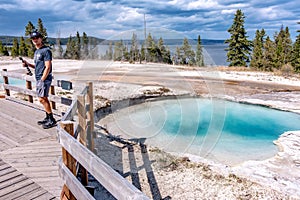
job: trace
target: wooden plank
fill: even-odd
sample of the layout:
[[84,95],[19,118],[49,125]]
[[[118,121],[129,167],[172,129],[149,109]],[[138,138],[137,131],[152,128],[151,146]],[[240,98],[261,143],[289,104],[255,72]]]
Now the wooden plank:
[[23,188],[29,186],[29,185],[33,185],[34,183],[33,181],[28,178],[23,181],[21,181],[1,190],[0,191],[0,198],[7,199],[13,199],[10,197],[16,194],[14,193],[19,193]]
[[[6,199],[15,199],[21,197],[25,197],[27,193],[29,193],[36,190],[43,190],[39,185],[35,184],[34,183],[33,181],[32,183],[24,186],[23,187],[13,191],[3,197]],[[24,198],[22,199],[27,199],[25,198]]]
[[[37,150],[29,151],[29,150],[21,153],[21,151],[18,152],[18,150],[24,150],[21,148],[17,149],[13,148],[15,149],[9,151],[2,151],[6,153],[1,153],[4,157],[9,156],[9,152],[10,153],[15,155],[13,155],[10,155],[10,158],[24,158],[29,157],[27,158],[34,157],[38,158],[41,157],[59,157],[61,155],[61,151],[57,151],[57,149],[49,149],[49,152],[46,152],[46,149],[41,149],[41,152],[35,151]],[[14,154],[17,153],[19,154],[17,155]],[[38,161],[37,159],[36,161]]]
[[[32,131],[24,132],[26,131],[22,131],[18,134],[25,136],[23,135],[29,136],[30,134],[31,138],[37,137],[38,139],[41,138],[49,136],[49,134],[48,133],[43,131],[43,129],[39,127],[40,128],[35,127],[38,125],[34,126],[29,123],[24,123],[24,121],[12,116],[5,114],[1,112],[0,113],[0,117],[6,120],[6,121],[10,121],[7,123],[11,124],[12,123],[16,125],[17,123],[18,125],[18,127],[22,127],[22,129],[29,129]],[[16,126],[9,126],[10,130],[12,131],[12,127],[16,128]],[[29,117],[24,117],[29,115],[28,114],[26,115],[22,117],[28,118]],[[0,125],[3,126],[4,124]],[[35,123],[36,125],[36,122]]]
[[[76,169],[76,161],[63,147],[62,150],[62,156],[63,162],[71,172],[72,173],[75,178],[77,174]],[[63,121],[60,123],[60,127],[73,137],[74,137],[74,124],[70,121]],[[62,196],[66,195],[68,199],[73,200],[75,199],[75,197],[71,190],[68,188],[66,184],[63,187],[62,192]]]
[[[28,96],[37,97],[36,92],[36,91],[25,88],[22,88],[20,87],[7,84],[3,84],[4,89],[7,91],[15,91],[15,92],[23,94]],[[65,105],[71,105],[72,101],[72,99],[67,98],[54,95],[50,94],[49,95],[48,97],[51,102],[54,102]]]
[[87,85],[88,90],[87,95],[87,103],[89,107],[87,114],[87,126],[86,130],[87,134],[88,148],[92,151],[94,151],[95,146],[94,143],[94,133],[93,135],[94,129],[94,118],[93,101],[93,86],[92,82],[88,82]]
[[1,175],[0,178],[0,183],[4,182],[10,179],[12,179],[18,176],[19,176],[23,175],[19,172],[15,170],[16,171],[14,171],[10,173]]
[[[6,146],[12,147],[20,145],[19,144],[19,143],[2,134],[0,134],[0,140],[4,143],[8,145]],[[0,145],[3,146],[3,145],[4,144]]]
[[34,160],[36,160],[40,158],[45,158],[49,157],[54,158],[52,157],[57,157],[62,154],[61,153],[60,151],[43,152],[39,153],[29,152],[21,153],[20,149],[17,149],[17,150],[6,152],[0,154],[4,157],[10,156],[9,157],[10,161],[12,159],[18,158],[22,159],[31,158]]
[[[78,95],[77,97],[78,101],[77,106],[78,112],[78,116],[79,134],[79,139],[80,143],[87,147],[87,133],[86,128],[87,130],[86,117],[85,100],[85,96],[83,95]],[[88,177],[87,170],[82,167],[80,167],[81,169],[81,181],[83,185],[88,185]]]
[[13,72],[5,70],[4,72],[4,69],[1,73],[2,76],[7,76],[13,78],[24,80],[31,81],[31,82],[35,82],[35,78],[32,76],[31,76],[24,74]]
[[22,175],[18,175],[20,176],[16,176],[10,179],[9,179],[4,182],[0,183],[0,190],[4,189],[5,188],[20,182],[23,181],[25,181],[25,179],[29,179],[28,178]]
[[79,139],[80,143],[86,146],[86,118],[85,101],[85,97],[82,95],[78,95],[77,97],[78,101],[77,105],[78,113],[79,132]]
[[50,177],[54,177],[58,178],[59,176],[58,172],[57,171],[49,172],[46,171],[42,172],[32,172],[28,171],[30,172],[26,171],[28,172],[21,172],[24,174],[28,177],[36,182],[37,182],[36,179],[37,178],[41,178],[45,177],[49,178]]
[[50,173],[59,171],[58,170],[58,166],[56,165],[47,165],[49,166],[44,166],[43,168],[43,166],[27,167],[26,167],[22,169],[22,173],[27,173],[32,172],[41,173],[45,172]]
[[17,171],[15,169],[10,167],[11,168],[7,168],[0,171],[0,176],[2,176],[6,174],[13,173],[11,172]]
[[[2,74],[5,74],[3,75],[4,83],[4,84],[8,84],[10,82],[8,80],[7,69],[3,69]],[[7,96],[10,96],[10,92],[9,89],[5,89],[5,92]]]
[[35,198],[33,199],[36,200],[59,200],[59,198],[54,197],[48,193],[46,193],[42,195]]
[[90,151],[76,140],[72,137],[65,131],[59,127],[59,140],[61,145],[90,173],[115,197],[118,199],[149,199],[148,197],[130,183],[123,177],[114,170],[107,164],[101,159]]
[[3,170],[4,170],[10,167],[11,166],[7,164],[2,161],[2,163],[0,165],[0,171]]
[[54,160],[50,162],[44,162],[36,160],[34,161],[24,162],[18,163],[14,163],[13,165],[14,167],[19,169],[20,168],[25,168],[40,167],[45,167],[49,166],[50,163],[50,166],[58,166],[58,161]]
[[[23,163],[30,162],[37,159],[34,159],[34,157],[28,158],[17,159],[15,158],[10,159],[9,157],[5,158],[2,158],[6,160],[5,161],[11,164],[12,162],[15,163]],[[48,162],[49,163],[53,161],[53,158],[57,158],[55,157],[40,157],[39,160],[44,162]]]
[[[33,190],[21,196],[14,199],[15,200],[33,199],[37,199],[42,197],[40,196],[46,195],[47,195],[47,197],[48,198],[43,198],[44,200],[48,199],[52,199],[53,197],[54,196],[50,194],[45,190],[41,188],[37,188],[36,190]],[[43,196],[45,197],[46,197],[46,196]]]
[[[11,148],[11,146],[7,144],[0,140],[0,152],[7,149]],[[0,134],[1,134],[1,133],[0,132]]]
[[65,181],[68,188],[70,188],[70,189],[76,198],[77,199],[83,199],[90,200],[94,200],[94,198],[85,188],[78,180],[68,168],[61,162],[61,163],[59,166],[59,171],[60,175]]
[[77,111],[77,97],[75,100],[74,99],[64,115],[63,116],[61,120],[62,121],[73,120],[73,118]]

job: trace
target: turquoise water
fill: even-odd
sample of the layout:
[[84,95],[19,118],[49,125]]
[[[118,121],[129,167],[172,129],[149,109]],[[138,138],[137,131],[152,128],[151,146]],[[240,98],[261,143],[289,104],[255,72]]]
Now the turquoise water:
[[132,138],[145,138],[147,143],[158,147],[168,151],[199,156],[229,165],[234,165],[247,160],[263,160],[274,156],[278,151],[277,146],[273,143],[283,132],[291,130],[300,130],[300,115],[294,113],[281,111],[260,106],[237,103],[223,100],[217,100],[194,98],[187,99],[165,100],[161,101],[151,102],[123,109],[112,115],[110,120],[116,125],[122,133]]
[[[25,82],[27,81],[23,80],[14,78],[9,78],[9,84],[11,85],[20,86],[24,86],[25,88]],[[0,78],[0,84],[4,83],[3,77],[1,75]]]

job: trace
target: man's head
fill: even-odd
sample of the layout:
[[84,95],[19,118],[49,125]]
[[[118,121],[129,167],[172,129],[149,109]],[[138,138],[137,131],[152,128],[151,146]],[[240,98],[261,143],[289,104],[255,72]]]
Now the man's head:
[[31,40],[32,39],[39,38],[43,38],[41,34],[37,31],[33,31],[30,35]]

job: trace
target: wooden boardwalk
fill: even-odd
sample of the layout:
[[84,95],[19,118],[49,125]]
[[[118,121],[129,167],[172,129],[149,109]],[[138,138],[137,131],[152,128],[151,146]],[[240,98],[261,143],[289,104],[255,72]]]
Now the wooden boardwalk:
[[60,193],[63,186],[63,182],[59,176],[58,171],[58,162],[61,155],[61,147],[56,138],[57,129],[55,128],[44,130],[41,126],[37,125],[37,121],[45,116],[44,112],[39,106],[22,101],[18,102],[4,99],[0,99],[0,200],[19,199],[25,200],[28,199],[59,199]]

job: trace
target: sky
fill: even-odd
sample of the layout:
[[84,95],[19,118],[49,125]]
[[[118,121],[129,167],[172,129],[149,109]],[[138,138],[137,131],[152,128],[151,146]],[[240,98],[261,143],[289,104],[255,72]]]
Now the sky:
[[244,26],[250,39],[254,38],[256,30],[264,28],[267,34],[272,38],[276,32],[279,32],[281,27],[288,27],[293,41],[299,33],[296,32],[300,29],[300,12],[299,0],[250,0],[246,1],[240,0],[141,0],[115,0],[111,1],[103,0],[0,0],[0,36],[25,36],[25,27],[30,20],[36,27],[38,18],[42,19],[44,27],[47,29],[48,37],[64,37],[75,36],[77,31],[81,36],[84,31],[87,35],[105,39],[110,39],[117,38],[126,39],[131,38],[133,31],[140,37],[144,37],[144,27],[146,27],[146,36],[149,32],[156,37],[169,38],[181,38],[185,37],[195,39],[200,35],[202,39],[228,39],[230,36],[227,31],[233,23],[233,19],[237,9],[241,9],[245,17],[245,21]]

